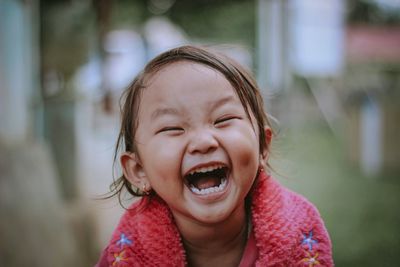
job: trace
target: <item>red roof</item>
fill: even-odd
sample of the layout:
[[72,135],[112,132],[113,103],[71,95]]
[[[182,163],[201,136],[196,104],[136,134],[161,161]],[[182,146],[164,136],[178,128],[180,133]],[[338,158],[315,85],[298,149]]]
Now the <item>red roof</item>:
[[400,26],[350,26],[347,28],[346,39],[346,46],[347,60],[351,62],[377,62],[400,63]]

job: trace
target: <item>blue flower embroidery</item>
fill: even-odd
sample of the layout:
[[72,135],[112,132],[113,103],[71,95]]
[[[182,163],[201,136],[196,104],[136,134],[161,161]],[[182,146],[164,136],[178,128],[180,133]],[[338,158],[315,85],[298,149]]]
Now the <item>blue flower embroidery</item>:
[[311,230],[308,235],[304,234],[303,235],[302,245],[305,245],[304,244],[308,246],[309,250],[312,251],[313,245],[314,244],[319,243],[316,240],[312,239],[313,235],[313,231]]
[[131,245],[132,243],[133,242],[124,235],[126,234],[121,233],[120,238],[117,242],[117,243],[115,244],[120,245],[121,249],[122,249],[124,245]]

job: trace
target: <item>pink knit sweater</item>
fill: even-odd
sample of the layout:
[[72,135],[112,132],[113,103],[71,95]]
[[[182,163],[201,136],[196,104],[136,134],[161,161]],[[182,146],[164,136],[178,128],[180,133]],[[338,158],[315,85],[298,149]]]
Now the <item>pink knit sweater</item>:
[[[256,187],[252,194],[251,217],[256,244],[258,251],[258,256],[255,266],[333,266],[331,251],[331,243],[327,232],[316,208],[304,198],[283,187],[272,178],[261,173]],[[110,243],[104,252],[102,262],[108,262],[108,266],[187,266],[185,253],[178,230],[170,211],[165,203],[159,197],[144,197],[139,203],[135,203],[123,216],[113,235]]]

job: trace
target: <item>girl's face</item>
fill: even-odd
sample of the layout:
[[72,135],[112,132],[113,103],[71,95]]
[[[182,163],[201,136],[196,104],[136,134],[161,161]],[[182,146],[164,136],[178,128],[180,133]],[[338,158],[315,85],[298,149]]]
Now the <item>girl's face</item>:
[[259,147],[259,136],[256,124],[249,119],[234,89],[221,73],[200,64],[185,62],[177,62],[165,67],[151,78],[143,92],[138,117],[138,126],[135,139],[138,151],[137,167],[141,177],[169,206],[176,220],[187,220],[206,224],[222,222],[237,212],[244,212],[244,200],[254,182],[260,162]]

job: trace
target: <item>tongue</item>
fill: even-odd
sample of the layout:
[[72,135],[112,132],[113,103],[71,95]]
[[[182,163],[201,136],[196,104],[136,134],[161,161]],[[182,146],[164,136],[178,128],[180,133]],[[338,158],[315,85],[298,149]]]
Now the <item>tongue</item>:
[[192,182],[192,183],[196,188],[200,189],[204,189],[217,186],[221,183],[220,178],[212,176],[206,176],[208,177],[203,177],[199,178]]

